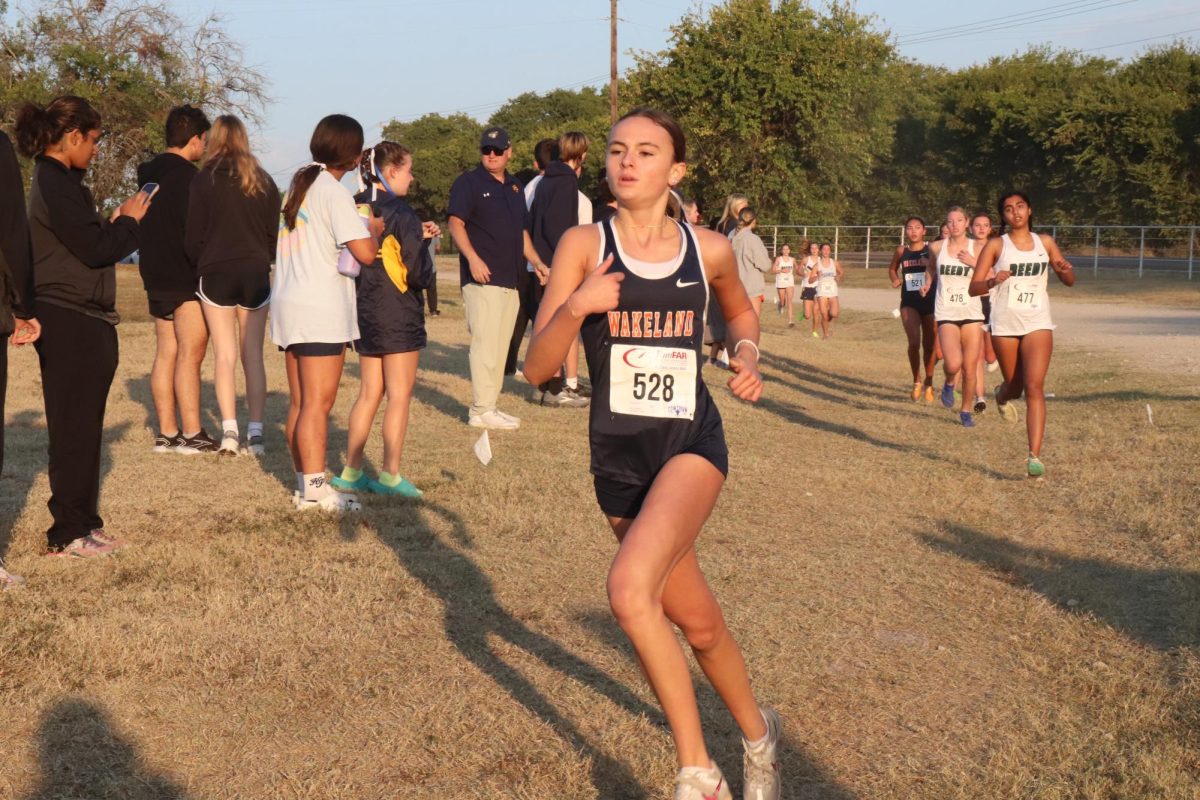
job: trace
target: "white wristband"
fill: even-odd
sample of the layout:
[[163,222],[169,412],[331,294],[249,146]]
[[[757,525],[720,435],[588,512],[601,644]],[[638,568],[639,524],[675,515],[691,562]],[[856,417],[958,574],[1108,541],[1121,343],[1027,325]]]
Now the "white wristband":
[[756,359],[760,358],[761,354],[759,349],[756,343],[749,339],[741,339],[735,344],[733,352],[736,354],[742,344],[749,344],[755,351]]

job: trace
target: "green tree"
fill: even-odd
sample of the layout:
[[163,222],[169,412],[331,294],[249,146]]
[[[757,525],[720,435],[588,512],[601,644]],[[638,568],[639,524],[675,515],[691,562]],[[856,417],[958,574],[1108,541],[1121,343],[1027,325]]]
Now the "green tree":
[[419,213],[441,221],[446,218],[450,189],[455,179],[465,171],[479,165],[479,140],[484,126],[470,117],[462,113],[451,115],[429,114],[411,122],[392,121],[383,128],[384,139],[401,143],[413,152],[415,181],[410,190],[409,201]]
[[236,113],[254,125],[266,101],[266,77],[243,63],[241,47],[226,34],[220,18],[212,14],[196,25],[185,24],[162,0],[47,0],[11,27],[0,28],[0,106],[5,124],[10,126],[17,108],[25,101],[44,103],[61,94],[76,94],[89,100],[101,113],[106,133],[89,178],[98,203],[133,191],[136,164],[163,147],[163,125],[170,107],[187,102],[217,113]]
[[896,56],[885,34],[873,29],[870,19],[854,12],[848,3],[833,2],[823,15],[798,0],[729,0],[704,14],[693,11],[672,29],[672,45],[662,53],[640,55],[629,79],[631,100],[664,109],[678,118],[688,135],[691,176],[687,188],[713,209],[734,190],[746,193],[764,218],[783,220],[839,220],[851,214],[851,197],[864,189],[873,169],[890,154],[896,96],[887,82]]

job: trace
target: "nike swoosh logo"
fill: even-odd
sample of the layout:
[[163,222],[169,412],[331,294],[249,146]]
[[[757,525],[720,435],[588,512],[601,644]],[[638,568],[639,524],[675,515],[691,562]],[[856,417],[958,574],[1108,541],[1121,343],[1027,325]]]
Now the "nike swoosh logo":
[[688,282],[683,282],[682,279],[677,279],[676,286],[679,288],[684,288],[695,285],[699,283],[698,281]]

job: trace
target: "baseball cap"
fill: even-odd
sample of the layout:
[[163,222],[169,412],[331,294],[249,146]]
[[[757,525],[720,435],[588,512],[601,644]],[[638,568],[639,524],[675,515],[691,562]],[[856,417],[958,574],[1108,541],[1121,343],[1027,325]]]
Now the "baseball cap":
[[492,126],[483,131],[480,142],[480,147],[494,147],[504,150],[510,146],[511,142],[508,134],[502,127],[496,126]]

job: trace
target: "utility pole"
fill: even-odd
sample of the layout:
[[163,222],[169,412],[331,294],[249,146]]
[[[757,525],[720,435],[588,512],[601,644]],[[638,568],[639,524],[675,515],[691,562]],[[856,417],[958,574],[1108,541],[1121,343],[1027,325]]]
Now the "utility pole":
[[617,119],[618,95],[617,84],[617,25],[618,21],[617,12],[617,0],[610,0],[610,122],[615,126]]

